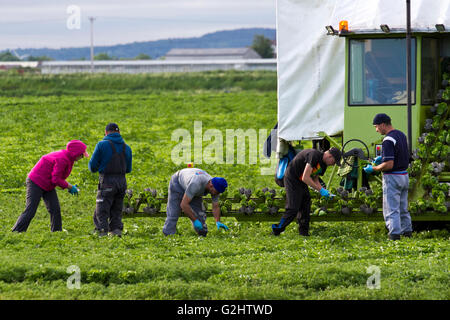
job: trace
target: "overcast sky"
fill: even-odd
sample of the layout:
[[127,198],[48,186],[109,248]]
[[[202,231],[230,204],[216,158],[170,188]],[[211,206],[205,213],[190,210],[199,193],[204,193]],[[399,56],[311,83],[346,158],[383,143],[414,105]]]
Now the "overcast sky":
[[91,0],[0,0],[0,50],[19,48],[52,48],[90,46],[90,27],[89,16],[95,17],[94,28],[94,41],[96,45],[104,45],[173,38],[197,37],[214,31],[256,27],[275,28],[276,20],[276,0]]

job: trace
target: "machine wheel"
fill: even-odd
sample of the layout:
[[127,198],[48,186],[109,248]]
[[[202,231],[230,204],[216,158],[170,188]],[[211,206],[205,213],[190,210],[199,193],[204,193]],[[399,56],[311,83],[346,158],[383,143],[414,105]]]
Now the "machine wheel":
[[355,141],[361,143],[365,148],[367,152],[367,157],[370,158],[370,154],[368,146],[361,140],[357,139],[351,139],[344,143],[341,152],[343,156],[343,159],[346,164],[355,168],[359,167],[359,164],[356,165],[348,163],[347,158],[350,156],[344,156],[346,153],[345,149],[346,145],[350,142],[354,142]]

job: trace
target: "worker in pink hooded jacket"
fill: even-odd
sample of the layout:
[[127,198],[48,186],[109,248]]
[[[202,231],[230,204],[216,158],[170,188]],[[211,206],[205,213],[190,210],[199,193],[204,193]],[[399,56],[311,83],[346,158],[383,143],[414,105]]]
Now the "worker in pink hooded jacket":
[[76,185],[69,184],[65,179],[70,175],[74,163],[84,157],[90,157],[86,151],[87,147],[81,140],[73,140],[67,143],[66,149],[49,153],[43,156],[33,168],[28,175],[26,182],[27,187],[26,206],[25,211],[20,215],[13,228],[12,231],[25,232],[27,229],[36,212],[41,199],[43,199],[50,214],[51,226],[51,231],[61,231],[62,227],[61,212],[58,198],[55,187],[59,187],[63,189],[67,189],[72,195],[77,195],[79,190]]

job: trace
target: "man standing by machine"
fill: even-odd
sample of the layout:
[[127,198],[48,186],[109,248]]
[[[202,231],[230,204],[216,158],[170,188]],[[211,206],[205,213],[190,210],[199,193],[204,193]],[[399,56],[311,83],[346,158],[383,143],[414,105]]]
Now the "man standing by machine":
[[217,230],[221,229],[228,230],[228,227],[220,221],[219,194],[224,192],[228,185],[226,179],[219,177],[212,177],[206,172],[197,168],[186,168],[176,172],[171,178],[169,185],[167,207],[166,213],[167,217],[163,229],[165,235],[176,234],[176,226],[181,210],[189,217],[196,232],[202,236],[206,236],[208,231],[206,221],[206,214],[203,205],[203,196],[209,193],[212,199],[212,212],[216,222]]
[[375,116],[373,122],[376,131],[385,136],[382,143],[382,156],[381,163],[377,165],[368,165],[363,169],[366,173],[370,174],[375,171],[379,171],[383,172],[383,214],[390,240],[399,240],[401,235],[411,238],[412,228],[411,217],[408,211],[408,198],[409,178],[407,170],[409,162],[409,153],[407,139],[404,133],[394,128],[391,123],[391,119],[387,114],[381,113]]
[[311,205],[311,201],[308,186],[320,192],[321,196],[328,198],[333,196],[329,191],[322,186],[318,178],[324,174],[328,166],[338,164],[341,158],[341,153],[339,149],[334,147],[324,152],[314,149],[305,149],[297,154],[288,165],[283,179],[286,192],[286,203],[285,208],[286,210],[279,223],[272,225],[272,235],[279,235],[293,221],[296,216],[299,224],[299,234],[305,236],[309,236],[309,226]]
[[105,129],[105,137],[96,146],[89,164],[89,168],[91,172],[99,172],[99,182],[96,203],[96,207],[93,219],[96,230],[100,236],[106,236],[110,231],[112,235],[121,236],[123,228],[122,215],[123,201],[127,187],[125,174],[130,173],[132,168],[132,153],[131,149],[124,141],[120,133],[118,125],[114,123],[109,123]]

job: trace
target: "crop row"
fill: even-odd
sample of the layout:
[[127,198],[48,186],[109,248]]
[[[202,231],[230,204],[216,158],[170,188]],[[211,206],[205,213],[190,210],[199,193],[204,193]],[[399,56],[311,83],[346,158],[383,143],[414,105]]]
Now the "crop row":
[[[329,214],[338,214],[346,216],[350,216],[356,212],[361,212],[368,215],[372,215],[380,211],[382,207],[382,192],[381,187],[374,189],[370,189],[363,187],[358,190],[350,192],[341,187],[337,188],[330,188],[331,192],[336,195],[331,199],[326,199],[322,197],[317,192],[310,190],[311,200],[311,216],[323,216]],[[225,216],[229,214],[237,213],[250,216],[255,214],[276,215],[284,211],[285,201],[285,189],[278,190],[265,188],[254,191],[251,189],[241,188],[232,192],[226,191],[220,196],[219,203],[221,214]],[[133,197],[134,193],[131,189],[127,190],[124,202],[123,214],[128,215],[132,215],[141,213],[152,214],[157,214],[162,213],[167,200],[167,192],[159,192],[155,189],[148,188]],[[429,211],[439,212],[445,214],[450,206],[449,195],[449,184],[439,184],[441,188],[440,194],[445,193],[445,210],[439,210],[440,201],[424,200],[425,206],[422,205],[422,210],[411,212],[415,214],[419,214]],[[204,202],[206,210],[210,209],[210,199],[206,198]]]
[[[448,213],[450,206],[449,184],[441,181],[450,181],[450,121],[449,117],[450,89],[449,83],[450,74],[446,73],[442,84],[442,89],[438,92],[435,105],[430,108],[430,118],[425,121],[424,132],[418,139],[418,148],[412,153],[413,160],[410,164],[408,171],[410,176],[409,209],[412,214],[419,215],[428,211],[444,214]],[[368,189],[363,187],[358,190],[346,190],[341,187],[329,189],[336,196],[331,199],[323,199],[316,191],[310,190],[311,200],[311,215],[322,216],[332,213],[348,216],[355,212],[361,212],[368,215],[372,215],[380,211],[382,207],[382,186],[377,182]],[[283,211],[285,204],[285,189],[278,190],[266,188],[255,190],[242,187],[233,191],[228,190],[221,194],[219,204],[222,215],[233,213],[252,215],[257,213],[269,215],[276,215]],[[128,215],[138,213],[141,208],[144,213],[151,214],[156,214],[160,213],[167,200],[167,189],[158,193],[156,189],[146,188],[134,198],[132,190],[128,190],[124,202],[124,214]],[[205,202],[205,207],[209,204]]]

